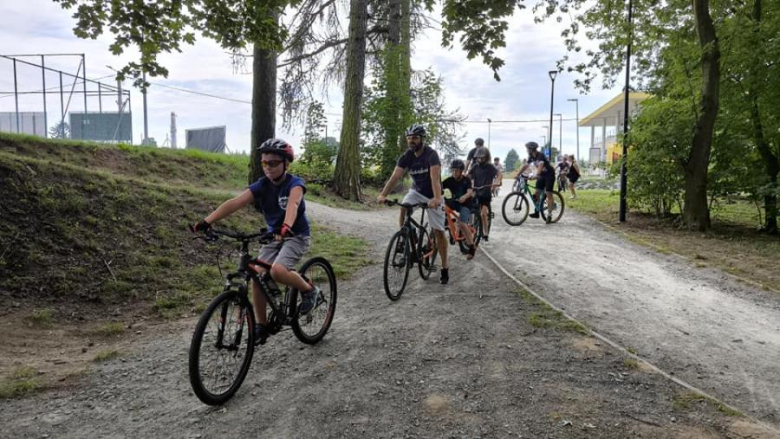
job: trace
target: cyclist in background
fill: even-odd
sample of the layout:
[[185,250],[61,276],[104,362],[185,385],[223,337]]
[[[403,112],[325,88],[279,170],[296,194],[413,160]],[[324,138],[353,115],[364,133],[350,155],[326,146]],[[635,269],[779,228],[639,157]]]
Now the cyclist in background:
[[499,188],[503,183],[503,167],[500,162],[500,158],[495,156],[493,163],[494,166],[497,170],[497,174],[493,191],[493,197],[498,197],[500,189]]
[[[311,240],[309,223],[305,213],[304,196],[306,189],[302,179],[287,172],[287,168],[294,159],[293,147],[282,139],[269,139],[262,143],[257,150],[261,155],[264,176],[252,184],[238,196],[226,201],[204,219],[192,227],[193,231],[206,232],[218,221],[253,203],[266,219],[268,232],[275,234],[275,241],[261,248],[258,258],[273,265],[269,274],[278,283],[300,290],[302,302],[299,309],[300,313],[306,314],[311,311],[319,294],[319,289],[309,284],[296,272],[292,270],[310,248]],[[266,326],[266,300],[257,283],[252,281],[252,294],[257,322],[255,329],[255,338],[259,340],[267,337]]]
[[[441,175],[441,163],[437,152],[430,147],[425,145],[426,130],[422,125],[414,124],[407,128],[406,135],[408,149],[399,159],[392,175],[377,198],[378,202],[383,203],[387,200],[387,195],[394,189],[407,168],[412,179],[413,185],[402,201],[403,204],[411,204],[428,203],[428,209],[430,225],[433,230],[442,262],[440,284],[447,284],[449,280],[447,251],[448,245],[445,234],[445,215],[442,200]],[[398,226],[402,228],[405,218],[405,208],[402,208]]]
[[481,138],[476,138],[474,142],[475,147],[470,150],[467,156],[466,165],[466,172],[467,176],[469,174],[471,169],[474,164],[474,156],[479,148],[484,147],[484,140]]
[[[536,189],[534,197],[537,201],[543,190],[547,195],[547,207],[551,213],[554,205],[553,194],[555,179],[555,170],[545,155],[539,151],[539,145],[534,141],[524,144],[528,153],[528,162],[518,170],[518,175],[523,174],[530,166],[536,168]],[[534,203],[535,207],[535,213],[528,215],[533,218],[539,218],[540,214],[536,207],[536,203]]]
[[560,163],[556,167],[558,171],[558,190],[565,193],[567,186],[566,187],[567,179],[567,175],[569,172],[570,166],[567,155],[563,155]]
[[[480,211],[482,219],[483,230],[489,230],[489,209],[492,199],[492,192],[495,184],[495,180],[498,172],[491,162],[490,152],[487,148],[483,147],[477,150],[474,156],[474,162],[469,173],[469,178],[472,179],[478,205],[480,206]],[[489,242],[487,233],[483,235],[485,242]]]
[[452,175],[443,181],[442,185],[445,190],[449,190],[451,194],[452,199],[445,199],[445,202],[450,208],[459,213],[459,227],[469,248],[467,259],[470,260],[474,257],[476,250],[474,243],[474,238],[468,226],[468,223],[471,213],[470,207],[473,203],[473,193],[470,179],[464,176],[465,165],[463,161],[459,159],[454,159],[450,166]]

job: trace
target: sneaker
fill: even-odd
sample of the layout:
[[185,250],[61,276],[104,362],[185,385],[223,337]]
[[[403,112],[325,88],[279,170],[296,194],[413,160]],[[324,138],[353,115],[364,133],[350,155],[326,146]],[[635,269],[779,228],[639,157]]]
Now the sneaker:
[[313,309],[316,304],[317,298],[320,294],[321,290],[315,286],[310,292],[301,292],[301,302],[299,308],[300,313],[304,315],[309,313]]
[[488,243],[489,242],[488,235],[485,235],[483,236],[484,242]]
[[402,254],[404,253],[405,245],[405,240],[403,239],[399,239],[397,242],[396,249],[396,253]]
[[448,268],[442,268],[440,272],[440,283],[443,284],[447,284],[449,280]]
[[535,212],[535,213],[530,214],[529,217],[534,218],[535,218],[535,219],[540,217],[540,216],[539,212]]
[[260,345],[265,344],[267,339],[270,334],[268,333],[267,329],[264,325],[257,323],[254,328],[254,341],[255,345]]
[[475,256],[476,250],[476,246],[472,245],[471,245],[467,253],[467,260],[471,260]]

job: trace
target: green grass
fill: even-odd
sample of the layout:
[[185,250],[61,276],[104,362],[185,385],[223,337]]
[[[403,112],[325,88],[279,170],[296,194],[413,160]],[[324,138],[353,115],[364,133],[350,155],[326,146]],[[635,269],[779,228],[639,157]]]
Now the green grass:
[[49,309],[35,309],[31,315],[24,319],[33,327],[46,328],[53,326],[53,311]]
[[38,378],[38,372],[30,366],[24,366],[12,370],[8,377],[0,381],[0,399],[17,398],[33,392],[42,388],[44,383]]
[[698,393],[690,391],[686,391],[677,394],[674,398],[672,404],[674,409],[678,411],[686,411],[692,409],[694,404],[699,403],[705,403],[711,407],[727,416],[736,417],[745,416],[740,412],[730,408],[723,404]]
[[635,370],[639,368],[639,363],[636,359],[632,358],[624,358],[623,361],[623,365],[628,369]]
[[99,327],[96,331],[97,335],[108,336],[117,335],[123,333],[125,329],[125,325],[121,322],[108,322]]
[[118,350],[112,349],[105,349],[107,350],[102,350],[98,352],[92,361],[95,362],[104,362],[109,361],[116,358],[122,354]]
[[559,311],[555,310],[529,293],[524,290],[519,293],[525,302],[540,309],[531,313],[528,318],[528,322],[534,327],[539,328],[547,328],[567,332],[574,332],[582,334],[588,334],[587,329],[580,324],[567,318]]

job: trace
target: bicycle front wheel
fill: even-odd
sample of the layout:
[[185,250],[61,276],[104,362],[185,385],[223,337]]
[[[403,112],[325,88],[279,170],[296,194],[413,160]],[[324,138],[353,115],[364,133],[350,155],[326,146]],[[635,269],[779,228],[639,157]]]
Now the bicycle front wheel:
[[[337,288],[336,277],[330,263],[322,257],[315,257],[305,262],[300,270],[300,275],[313,286],[319,288],[320,292],[313,309],[305,315],[297,313],[291,324],[295,336],[302,342],[308,344],[315,344],[323,338],[329,329],[334,316],[337,299]],[[299,306],[298,291],[292,290],[291,303],[297,303],[296,310]]]
[[523,192],[512,192],[505,197],[502,206],[502,215],[507,224],[514,226],[519,226],[525,221],[529,213],[530,207],[529,201],[525,196]]
[[420,258],[418,265],[420,275],[425,281],[429,278],[431,273],[434,269],[435,261],[438,254],[438,248],[435,235],[430,233],[427,228],[422,229],[420,239],[418,243],[418,254]]
[[199,319],[191,343],[189,354],[189,377],[192,388],[197,397],[207,405],[221,405],[230,399],[240,387],[248,372],[254,352],[254,316],[247,303],[235,291],[228,291],[215,298]]
[[410,255],[412,250],[410,247],[410,241],[406,232],[402,230],[395,233],[389,243],[387,249],[384,264],[383,275],[384,289],[389,299],[395,301],[401,297],[407,282],[410,266]]
[[547,198],[545,194],[542,204],[541,214],[547,223],[554,223],[558,222],[564,213],[565,207],[564,199],[560,192],[556,191],[553,191],[553,202],[554,200],[553,208],[548,210]]

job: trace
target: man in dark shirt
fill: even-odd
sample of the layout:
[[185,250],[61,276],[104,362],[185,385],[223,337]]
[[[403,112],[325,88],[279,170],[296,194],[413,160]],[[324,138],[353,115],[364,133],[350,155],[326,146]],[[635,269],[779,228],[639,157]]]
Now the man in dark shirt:
[[471,169],[474,164],[474,156],[477,150],[484,147],[484,140],[481,138],[476,138],[474,142],[475,147],[470,150],[467,156],[466,165],[466,174],[468,175]]
[[[385,202],[389,193],[394,189],[406,170],[411,174],[413,185],[403,200],[403,204],[411,204],[428,203],[429,223],[434,232],[442,262],[440,282],[444,284],[448,283],[448,259],[447,255],[448,243],[444,234],[445,224],[445,217],[442,200],[441,175],[441,165],[438,155],[434,149],[424,145],[426,130],[422,125],[414,124],[407,129],[406,134],[408,149],[399,159],[393,173],[377,199],[381,203]],[[399,222],[401,227],[405,218],[405,211],[402,207],[401,217]]]
[[471,180],[463,175],[465,165],[463,161],[459,159],[454,159],[450,166],[453,175],[443,181],[443,188],[450,191],[451,198],[445,198],[445,202],[448,207],[459,213],[459,228],[464,237],[469,249],[467,259],[471,260],[474,257],[476,249],[474,245],[473,236],[468,226],[468,223],[471,213],[470,207],[473,203],[473,195],[472,191]]
[[[534,196],[536,200],[541,194],[542,190],[546,191],[547,201],[547,206],[550,213],[548,219],[552,217],[552,211],[554,206],[553,193],[555,178],[555,170],[545,155],[539,151],[539,145],[535,142],[529,142],[525,144],[528,154],[528,163],[522,166],[517,174],[522,174],[529,166],[535,166],[537,170],[536,175],[537,175],[536,190]],[[533,218],[539,218],[540,214],[535,205],[535,213],[528,215]]]
[[489,213],[492,200],[492,192],[496,185],[495,181],[498,173],[497,169],[491,162],[490,152],[487,148],[481,147],[475,154],[474,163],[471,168],[469,175],[473,182],[473,186],[476,196],[477,202],[480,207],[483,229],[483,238],[485,242],[489,241],[488,237],[489,225]]

